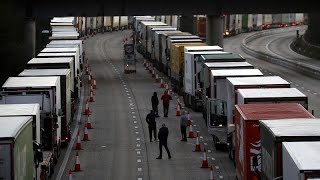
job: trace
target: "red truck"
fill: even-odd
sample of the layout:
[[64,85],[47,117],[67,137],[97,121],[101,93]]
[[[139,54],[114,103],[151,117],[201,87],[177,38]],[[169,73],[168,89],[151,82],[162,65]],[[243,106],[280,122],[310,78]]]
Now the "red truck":
[[314,118],[314,116],[310,113],[301,105],[297,103],[282,103],[278,104],[241,104],[235,105],[235,149],[236,171],[236,175],[239,180],[256,180],[260,179],[261,173],[261,150],[260,131],[259,120],[265,120],[282,119],[284,120],[290,118]]

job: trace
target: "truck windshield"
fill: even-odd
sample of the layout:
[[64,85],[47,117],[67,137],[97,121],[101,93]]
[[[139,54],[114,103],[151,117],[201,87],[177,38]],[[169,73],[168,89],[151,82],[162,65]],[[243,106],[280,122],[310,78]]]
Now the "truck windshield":
[[210,125],[213,126],[220,126],[225,127],[227,124],[227,104],[225,101],[217,99],[214,99],[210,100]]

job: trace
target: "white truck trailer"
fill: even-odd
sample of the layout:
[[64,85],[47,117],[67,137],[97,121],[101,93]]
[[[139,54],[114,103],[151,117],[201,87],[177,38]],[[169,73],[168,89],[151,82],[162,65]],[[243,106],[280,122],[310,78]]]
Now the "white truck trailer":
[[70,142],[71,136],[71,131],[70,126],[72,122],[73,116],[73,112],[71,108],[72,107],[71,92],[70,88],[71,74],[70,69],[24,69],[18,76],[24,77],[45,76],[58,76],[60,77],[61,99],[61,108],[63,112],[62,111],[63,114],[61,118],[61,141],[62,147],[66,147],[69,142]]
[[[261,140],[261,155],[262,159],[261,164],[261,179],[272,180],[276,178],[281,178],[283,175],[283,170],[282,151],[283,153],[282,144],[284,142],[288,142],[311,141],[320,141],[320,130],[319,132],[320,124],[320,119],[310,116],[310,118],[295,118],[289,119],[261,120],[259,121]],[[292,175],[295,175],[292,168]],[[309,150],[305,150],[306,153]]]
[[83,48],[83,40],[53,40],[46,46],[55,47],[52,45],[60,45],[60,47],[64,47],[64,44],[66,48],[67,47],[73,45],[77,45],[79,47],[80,61],[81,62],[83,63],[85,59],[84,56],[85,54]]
[[235,136],[234,122],[235,114],[235,105],[238,104],[237,100],[237,93],[239,89],[247,89],[268,88],[290,88],[290,83],[282,78],[278,76],[263,76],[259,77],[228,77],[227,80],[227,89],[226,87],[228,97],[227,98],[227,107],[228,117],[227,115],[228,121],[228,140],[227,140],[229,156],[232,160],[234,160]]
[[[44,132],[41,127],[41,121],[44,119],[40,120],[40,108],[39,104],[0,104],[0,117],[27,117],[32,116],[32,129],[33,127],[32,134],[33,142],[34,160],[34,164],[35,170],[36,180],[40,179],[41,174],[46,177],[51,177],[54,171],[54,164],[52,160],[53,158],[53,151],[44,151],[44,145],[48,142],[44,142],[49,139],[43,138]],[[2,126],[1,121],[0,126]]]
[[212,135],[215,147],[218,149],[220,148],[220,145],[227,145],[228,125],[232,123],[228,121],[227,116],[228,118],[227,103],[227,93],[226,88],[227,77],[240,77],[259,76],[263,76],[263,73],[258,69],[240,69],[234,68],[236,69],[225,69],[211,70],[210,75],[210,84],[211,85],[207,86],[205,81],[206,92],[206,96],[204,100],[206,106],[205,111],[206,109],[206,119],[208,128],[208,132]]
[[0,173],[0,179],[5,180],[31,180],[36,179],[36,175],[34,167],[34,155],[32,137],[32,116],[25,116],[23,117],[0,117]]
[[60,156],[61,136],[61,102],[60,81],[60,77],[56,76],[50,77],[9,77],[6,82],[2,86],[1,97],[0,104],[32,104],[37,103],[40,105],[41,113],[41,119],[43,119],[41,126],[44,128],[46,138],[48,138],[47,143],[44,150],[53,152],[54,162],[57,162],[58,157]]
[[[157,32],[166,31],[164,32],[172,31],[176,31],[177,29],[173,27],[164,26],[162,27],[151,27],[150,29],[151,31],[150,38],[148,38],[148,45],[147,50],[151,55],[151,59],[153,62],[156,61],[156,52],[160,52],[159,51],[159,38],[157,34]],[[157,48],[157,51],[156,50]]]
[[283,180],[304,180],[306,179],[311,180],[320,179],[320,159],[318,153],[320,150],[320,142],[312,142],[305,141],[301,142],[282,142],[282,158],[283,166],[282,164],[283,174]]
[[[74,65],[74,59],[71,57],[60,57],[56,58],[51,56],[46,57],[48,58],[34,58],[30,60],[27,64],[27,69],[70,69],[71,75],[70,82],[71,98],[74,100],[79,98],[80,96],[80,84],[79,80],[76,75]],[[45,53],[39,53],[44,55],[43,57],[47,54]],[[54,55],[51,52],[50,55]]]

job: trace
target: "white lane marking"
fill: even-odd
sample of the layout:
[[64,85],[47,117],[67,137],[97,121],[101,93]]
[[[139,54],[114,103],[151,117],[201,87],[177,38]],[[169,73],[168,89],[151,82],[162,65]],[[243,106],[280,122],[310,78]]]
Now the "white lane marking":
[[134,121],[135,125],[137,122],[138,121]]
[[312,93],[315,95],[317,95],[317,93]]
[[140,155],[142,153],[139,151],[137,151],[137,154]]
[[133,101],[129,99],[130,104],[131,102]]
[[130,91],[126,90],[127,93]]
[[206,146],[209,144],[205,143],[203,144]]
[[139,134],[138,130],[137,132],[136,130],[135,134]]
[[134,110],[134,108],[132,107],[129,109]]
[[216,159],[214,158],[210,158],[214,161]]
[[138,178],[138,180],[144,180],[142,178]]
[[140,144],[138,144],[135,146],[140,147]]
[[132,110],[132,114],[135,114],[134,110],[133,112]]
[[134,118],[136,118],[136,116],[131,116]]
[[131,96],[129,95],[131,94],[127,93],[128,96]]
[[[193,126],[196,127],[195,123]],[[197,132],[198,132],[198,131],[197,130]],[[199,132],[200,132],[200,131],[199,130]]]
[[310,92],[310,90],[308,90],[306,91]]
[[299,84],[294,84],[297,86],[299,86]]
[[211,153],[211,150],[209,150],[206,152]]
[[100,147],[105,148],[107,146],[102,146]]
[[122,86],[127,86],[125,84]]
[[140,138],[136,138],[137,141],[140,141]]
[[223,176],[219,175],[219,178],[222,179],[223,179]]
[[138,129],[138,126],[135,126],[135,129]]
[[219,169],[219,166],[215,166],[216,169]]
[[138,171],[141,172],[142,170],[142,168],[138,168]]
[[302,87],[300,88],[304,89],[306,88]]
[[200,136],[200,139],[204,138],[202,137],[204,136]]
[[[72,137],[67,150],[64,158],[60,167],[59,171],[57,175],[56,180],[60,180],[64,171],[68,160],[72,149],[74,145],[75,139],[76,141],[76,137],[79,127],[79,123],[76,123],[74,131],[72,135]],[[80,101],[81,102],[79,106],[78,112],[76,118],[77,118],[77,122],[80,122],[81,118],[82,108],[83,104],[83,100],[84,96],[81,96]],[[84,94],[84,87],[82,87],[81,92],[81,94]]]
[[137,162],[140,163],[141,161],[141,159],[137,159]]
[[129,99],[132,97],[128,96]]
[[129,103],[129,106],[134,106],[134,103]]

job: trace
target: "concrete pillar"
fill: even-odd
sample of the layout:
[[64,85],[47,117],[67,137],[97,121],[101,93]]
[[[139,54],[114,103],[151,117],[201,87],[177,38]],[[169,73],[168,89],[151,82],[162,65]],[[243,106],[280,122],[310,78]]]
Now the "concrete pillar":
[[308,17],[308,27],[307,31],[306,31],[304,36],[306,40],[309,43],[313,45],[320,46],[320,33],[319,35],[320,27],[320,13],[311,13],[307,15]]
[[223,48],[223,16],[219,15],[207,15],[206,20],[206,43],[209,45],[217,45]]
[[32,18],[26,18],[24,23],[24,34],[25,50],[27,59],[30,59],[35,57],[36,47],[36,21]]
[[196,18],[193,16],[181,16],[179,19],[179,30],[184,32],[188,32],[194,35],[196,34]]

